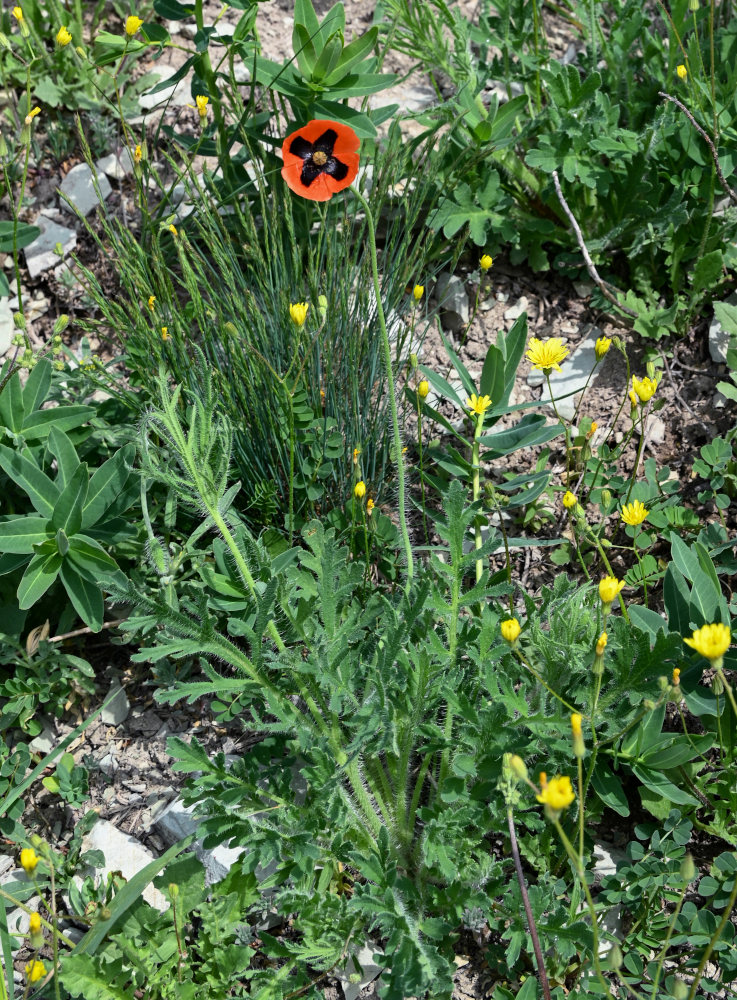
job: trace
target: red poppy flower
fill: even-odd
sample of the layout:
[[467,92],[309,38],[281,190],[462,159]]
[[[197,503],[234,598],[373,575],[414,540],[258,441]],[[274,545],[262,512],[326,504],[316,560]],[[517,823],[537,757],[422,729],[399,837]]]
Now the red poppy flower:
[[350,186],[357,174],[359,162],[358,150],[360,142],[354,130],[339,122],[327,120],[312,120],[286,138],[282,146],[283,166],[281,172],[286,183],[293,192],[310,200],[327,201],[336,193]]

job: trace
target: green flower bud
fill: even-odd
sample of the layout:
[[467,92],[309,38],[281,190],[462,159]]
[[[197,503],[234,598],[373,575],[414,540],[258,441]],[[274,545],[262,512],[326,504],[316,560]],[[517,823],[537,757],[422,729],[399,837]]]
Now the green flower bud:
[[26,327],[25,318],[22,312],[18,311],[13,314],[13,320],[15,328],[25,332]]
[[698,873],[692,857],[690,853],[686,853],[680,867],[680,874],[683,879],[689,883],[693,881]]
[[177,884],[173,882],[169,884],[168,889],[171,899],[177,899],[179,895],[180,890]]
[[619,971],[623,964],[623,955],[620,946],[615,942],[610,949],[608,957],[608,965],[611,970],[615,972]]
[[62,314],[56,319],[53,329],[53,333],[55,336],[55,341],[58,337],[58,342],[61,343],[61,340],[59,336],[67,327],[69,323],[69,316],[66,314]]
[[675,978],[672,985],[672,994],[675,1000],[686,1000],[689,993],[689,988],[687,984],[678,978]]

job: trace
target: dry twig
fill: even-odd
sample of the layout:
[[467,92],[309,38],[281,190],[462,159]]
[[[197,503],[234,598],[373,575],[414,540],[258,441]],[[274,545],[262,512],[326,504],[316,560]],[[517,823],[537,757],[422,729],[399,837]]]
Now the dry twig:
[[693,116],[683,103],[676,98],[664,92],[658,92],[659,96],[675,104],[685,115],[693,127],[703,138],[709,147],[721,185],[723,189],[733,204],[737,204],[737,194],[728,184],[722,172],[719,161],[717,151],[710,136],[705,131],[696,121]]

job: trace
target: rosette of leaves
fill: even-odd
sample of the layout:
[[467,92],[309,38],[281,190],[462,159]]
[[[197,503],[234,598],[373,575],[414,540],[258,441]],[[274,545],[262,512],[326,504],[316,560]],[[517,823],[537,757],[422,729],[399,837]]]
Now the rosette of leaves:
[[[138,478],[130,476],[135,446],[127,444],[92,473],[86,463],[80,461],[75,446],[67,432],[86,422],[96,412],[92,407],[76,404],[40,409],[49,392],[52,371],[50,361],[43,359],[33,369],[24,387],[16,371],[8,380],[0,397],[0,430],[11,444],[0,443],[0,468],[27,498],[31,508],[0,516],[0,575],[25,567],[16,593],[20,611],[29,609],[60,579],[77,614],[94,632],[100,629],[103,619],[103,580],[121,574],[116,563],[104,547],[130,537],[134,531],[121,516],[138,493]],[[55,476],[48,474],[55,466]]]

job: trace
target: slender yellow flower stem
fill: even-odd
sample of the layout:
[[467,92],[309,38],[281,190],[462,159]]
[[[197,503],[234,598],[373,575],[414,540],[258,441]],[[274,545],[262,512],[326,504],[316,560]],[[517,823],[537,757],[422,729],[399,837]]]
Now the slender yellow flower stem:
[[418,449],[422,508],[423,528],[425,542],[428,546],[430,541],[427,524],[426,509],[426,495],[424,477],[423,452],[422,413],[422,400],[417,392],[416,394],[418,426]]
[[584,800],[583,773],[582,757],[577,757],[578,784],[579,796],[578,800],[579,808],[579,856],[583,859],[584,851],[584,823],[585,819]]
[[390,345],[382,302],[378,268],[375,229],[370,206],[364,197],[355,187],[351,187],[352,192],[364,209],[368,233],[372,274],[377,311],[382,338],[394,442],[394,448],[398,482],[398,511],[401,534],[405,552],[407,581],[405,589],[408,593],[412,584],[414,572],[412,549],[407,526],[405,488],[405,473],[400,432]]
[[[40,917],[42,925],[71,949],[76,947],[75,943],[61,931],[55,930],[53,924],[42,917]],[[12,895],[0,887],[0,897],[11,903],[13,907],[23,910],[30,915],[35,911]],[[0,977],[1,982],[3,977]]]

